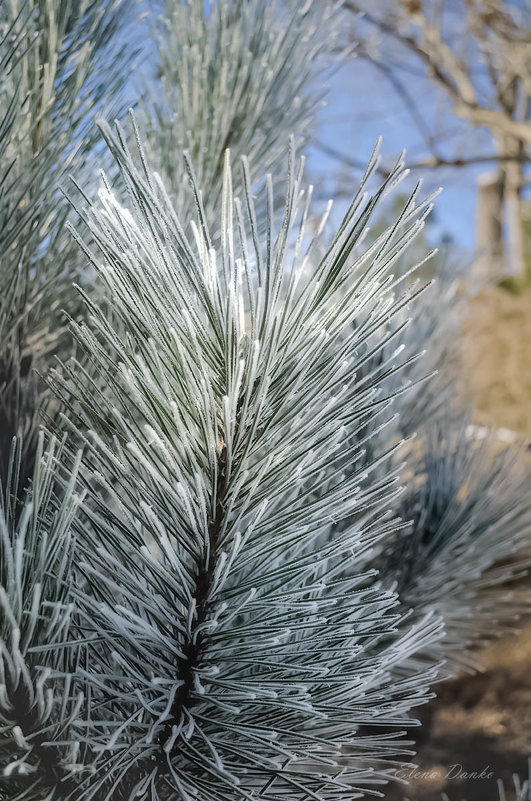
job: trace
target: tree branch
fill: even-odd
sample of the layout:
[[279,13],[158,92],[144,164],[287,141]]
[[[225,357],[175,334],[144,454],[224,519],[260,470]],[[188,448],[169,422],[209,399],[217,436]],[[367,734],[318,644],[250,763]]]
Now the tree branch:
[[347,0],[344,7],[348,10],[361,15],[372,25],[408,49],[425,64],[432,79],[444,89],[453,101],[454,114],[459,117],[466,119],[475,126],[488,128],[494,134],[510,136],[531,145],[531,124],[526,121],[516,121],[504,111],[487,107],[479,103],[472,81],[466,73],[466,67],[452,52],[448,45],[442,41],[438,32],[421,17],[416,23],[423,36],[421,41],[412,35],[400,32],[398,27],[364,9],[354,0]]
[[[461,168],[475,164],[494,162],[499,163],[531,163],[531,156],[524,154],[491,154],[468,157],[445,158],[438,156],[433,156],[407,164],[408,170],[431,169],[442,167],[450,167]],[[365,168],[365,163],[355,159],[321,140],[315,140],[315,145],[320,151],[353,169],[358,170]],[[386,178],[390,172],[380,165],[377,169],[378,173]]]
[[164,743],[171,737],[173,725],[180,725],[184,709],[193,705],[194,678],[196,669],[204,652],[206,639],[204,627],[210,608],[208,600],[215,571],[219,536],[222,526],[225,512],[224,499],[224,487],[226,464],[226,449],[223,445],[218,458],[218,468],[215,509],[208,525],[209,546],[205,561],[198,564],[194,595],[196,618],[191,638],[181,647],[185,657],[177,666],[177,676],[183,683],[176,694],[169,716],[158,739],[161,748],[158,757],[160,763],[165,764],[168,756],[163,749]]

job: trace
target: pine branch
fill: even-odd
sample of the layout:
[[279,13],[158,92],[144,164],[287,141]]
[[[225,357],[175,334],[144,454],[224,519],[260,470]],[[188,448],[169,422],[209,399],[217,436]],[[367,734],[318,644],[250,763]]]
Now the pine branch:
[[386,547],[381,565],[383,575],[395,578],[402,603],[416,615],[432,610],[444,617],[446,634],[440,644],[430,651],[446,661],[445,672],[449,674],[464,669],[478,669],[474,652],[478,646],[507,628],[509,623],[529,610],[515,582],[525,574],[529,564],[529,544],[531,532],[531,498],[528,487],[529,477],[518,445],[501,449],[491,434],[480,441],[475,437],[468,413],[455,414],[448,408],[446,414],[424,429],[420,443],[420,452],[413,463],[414,471],[408,478],[409,489],[402,502],[400,514],[410,525]]
[[[439,623],[432,615],[397,634],[396,597],[358,567],[394,524],[380,521],[397,493],[396,470],[379,482],[360,484],[379,464],[365,464],[355,438],[359,427],[390,401],[381,396],[379,377],[359,383],[354,378],[363,361],[362,345],[411,296],[407,289],[393,301],[389,268],[418,230],[427,207],[414,196],[399,219],[367,252],[360,246],[371,214],[403,172],[401,161],[386,184],[367,200],[364,193],[379,160],[375,156],[337,234],[326,248],[305,229],[311,197],[302,183],[302,165],[290,154],[284,215],[278,228],[274,225],[272,180],[265,180],[265,234],[258,234],[251,186],[244,181],[241,200],[233,194],[233,173],[226,155],[219,223],[210,229],[191,165],[187,162],[197,214],[190,225],[176,213],[157,175],[151,172],[141,154],[133,158],[120,127],[115,134],[104,126],[104,134],[120,169],[128,206],[122,205],[104,180],[99,202],[80,212],[99,251],[87,254],[106,286],[113,319],[88,299],[88,323],[74,323],[75,339],[93,361],[88,372],[72,361],[54,383],[70,405],[70,427],[85,443],[81,482],[88,495],[78,524],[80,637],[91,644],[89,666],[81,675],[93,701],[78,735],[93,755],[95,774],[80,781],[79,799],[182,797],[215,801],[256,798],[340,798],[390,776],[411,747],[399,734],[414,724],[410,708],[423,701],[434,669],[408,672],[409,659],[440,634]],[[355,506],[365,510],[363,518],[331,539],[332,519],[348,518]],[[360,461],[359,471],[344,474],[345,457]]]
[[13,469],[8,478],[6,491],[0,496],[0,785],[14,801],[29,801],[36,798],[57,799],[59,782],[64,789],[69,786],[68,774],[75,768],[77,747],[63,748],[64,732],[79,713],[81,698],[79,686],[76,693],[71,674],[76,659],[63,647],[68,635],[72,606],[69,596],[73,553],[70,525],[80,499],[75,495],[76,463],[63,491],[58,485],[58,459],[62,458],[63,445],[52,440],[45,446],[42,434],[38,442],[36,465],[31,488],[26,491],[23,508],[20,512],[19,472],[21,461],[21,443],[14,441],[10,461]]
[[38,429],[44,413],[54,414],[44,382],[36,374],[45,374],[56,352],[66,355],[72,345],[59,311],[67,307],[72,313],[77,299],[70,287],[80,268],[79,257],[64,229],[68,208],[59,201],[59,184],[71,168],[83,173],[86,159],[94,145],[92,115],[105,101],[120,109],[121,69],[127,66],[134,53],[117,59],[114,38],[119,16],[122,25],[128,25],[128,2],[113,0],[102,9],[100,3],[90,1],[80,6],[65,0],[5,0],[0,3],[0,231],[0,479],[5,482],[12,437],[24,436],[24,472],[29,479],[33,468]]
[[[264,3],[260,0],[214,0],[205,4],[191,0],[166,0],[158,31],[160,90],[149,87],[142,124],[146,137],[149,161],[160,174],[179,214],[187,220],[194,208],[182,206],[191,199],[182,173],[181,154],[185,149],[190,153],[197,179],[204,191],[205,214],[210,224],[214,225],[220,198],[225,150],[230,148],[235,164],[245,154],[254,170],[250,183],[268,172],[276,173],[283,167],[285,142],[294,130],[302,142],[308,139],[324,96],[325,76],[340,63],[337,53],[333,55],[341,16],[335,5],[304,0]],[[238,190],[243,179],[239,171],[233,176]]]
[[[445,663],[445,675],[477,667],[475,653],[482,642],[505,631],[526,609],[515,581],[527,571],[529,557],[530,519],[529,473],[517,457],[518,446],[501,450],[492,433],[479,442],[471,425],[472,413],[459,407],[455,364],[458,359],[459,332],[464,309],[463,290],[455,276],[447,283],[442,277],[418,298],[409,326],[403,324],[413,310],[407,308],[388,323],[387,331],[398,332],[403,349],[399,353],[394,336],[364,364],[362,378],[386,372],[385,393],[397,393],[391,409],[396,415],[386,424],[385,415],[372,419],[359,435],[368,440],[367,459],[374,459],[386,451],[397,438],[415,436],[407,449],[396,454],[407,462],[400,467],[406,488],[404,496],[398,496],[394,514],[405,523],[379,548],[377,561],[369,560],[368,567],[377,567],[385,584],[397,589],[404,608],[409,610],[413,618],[430,610],[444,618],[446,635],[440,644],[428,651],[428,662],[438,658]],[[414,359],[420,343],[426,346],[426,355]],[[358,464],[345,465],[346,470],[357,470]]]
[[85,160],[94,145],[91,115],[108,91],[107,101],[119,102],[120,67],[128,63],[128,58],[117,59],[112,36],[118,24],[117,5],[122,25],[127,22],[127,3],[71,3],[65,0],[0,0],[0,605],[0,785],[13,801],[54,801],[74,787],[70,774],[77,769],[77,747],[64,746],[65,732],[79,712],[81,698],[72,678],[79,649],[65,649],[72,613],[68,591],[73,553],[69,526],[77,504],[72,483],[64,482],[56,459],[63,448],[52,440],[45,445],[39,430],[44,412],[53,417],[57,408],[41,375],[46,373],[54,352],[70,353],[72,343],[59,316],[60,305],[73,309],[71,282],[81,263],[64,227],[68,210],[59,201],[58,184],[72,167],[84,172]]
[[217,501],[213,516],[208,524],[208,560],[201,562],[198,566],[192,600],[196,613],[195,631],[191,639],[183,649],[183,657],[176,665],[176,675],[180,676],[182,683],[176,694],[170,709],[170,714],[161,732],[158,740],[160,748],[159,759],[163,767],[164,746],[171,738],[174,726],[179,725],[182,709],[194,706],[194,674],[202,662],[207,639],[205,632],[211,606],[209,600],[215,581],[216,563],[215,556],[220,541],[225,516],[224,507],[224,492],[223,481],[226,468],[226,450],[223,446],[218,457],[218,484],[216,490]]

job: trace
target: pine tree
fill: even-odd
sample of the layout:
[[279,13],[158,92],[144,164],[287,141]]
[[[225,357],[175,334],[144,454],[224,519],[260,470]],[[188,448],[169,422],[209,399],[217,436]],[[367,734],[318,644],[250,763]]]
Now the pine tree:
[[451,675],[478,667],[477,652],[479,645],[508,628],[509,623],[526,611],[526,600],[516,582],[524,576],[529,563],[529,535],[531,527],[531,498],[529,492],[529,477],[520,445],[501,447],[492,432],[477,432],[467,412],[450,410],[421,430],[420,455],[413,461],[414,471],[408,476],[407,489],[401,500],[400,518],[410,523],[405,531],[393,535],[382,549],[383,560],[378,563],[379,568],[398,592],[404,607],[414,610],[414,616],[431,611],[441,615],[445,622],[445,637],[433,648],[433,656],[445,661],[444,674]]
[[70,568],[74,555],[70,525],[77,502],[73,479],[64,486],[59,480],[62,442],[44,438],[39,428],[45,417],[53,418],[59,409],[43,379],[57,355],[69,355],[72,340],[61,317],[61,309],[80,306],[71,284],[83,264],[65,226],[69,211],[60,200],[59,184],[72,168],[82,177],[96,140],[91,115],[96,108],[107,109],[109,101],[119,111],[121,70],[130,64],[129,56],[117,60],[114,36],[119,22],[127,25],[130,12],[127,2],[93,2],[71,3],[67,0],[0,0],[0,642],[0,773],[10,797],[39,799],[56,797],[58,778],[70,768],[74,753],[47,752],[47,741],[62,738],[71,716],[80,708],[69,678],[63,679],[71,656],[57,644],[66,639],[71,608],[67,592],[73,577]]
[[[79,15],[66,0],[45,0],[1,7],[0,92],[6,112],[0,124],[0,261],[4,435],[0,533],[0,789],[15,801],[234,801],[240,799],[349,799],[376,789],[413,753],[408,734],[436,679],[470,664],[469,646],[486,635],[494,611],[503,621],[520,608],[505,586],[526,565],[530,505],[524,481],[515,482],[512,451],[494,456],[471,437],[469,416],[457,410],[453,375],[425,381],[452,345],[447,323],[455,288],[449,287],[446,302],[417,286],[411,248],[432,205],[417,188],[375,238],[366,233],[383,200],[405,175],[402,158],[380,188],[371,189],[379,158],[374,152],[357,194],[334,231],[326,208],[318,214],[296,150],[308,136],[323,93],[319,75],[334,62],[342,11],[310,0],[266,4],[258,0],[165,0],[157,30],[164,99],[152,101],[149,80],[136,127],[99,125],[113,162],[96,195],[90,176],[97,161],[89,112],[103,103],[119,106],[124,69],[120,30],[129,10],[116,3],[87,3]],[[70,170],[78,177],[69,195],[76,214],[57,201],[57,184]],[[32,368],[48,373],[53,352],[61,362],[45,385]],[[60,307],[70,314],[69,330],[58,324]],[[46,430],[38,433],[43,409],[49,404]],[[72,279],[84,285],[72,294]]]
[[310,0],[274,0],[265,4],[262,0],[208,0],[204,3],[181,0],[164,0],[156,29],[158,57],[158,80],[155,86],[148,84],[141,122],[149,162],[161,175],[176,210],[186,218],[193,214],[193,206],[183,206],[190,201],[188,177],[182,168],[182,152],[188,152],[203,195],[203,203],[207,220],[214,224],[220,198],[225,149],[230,148],[235,164],[244,156],[247,166],[243,174],[235,174],[236,191],[244,181],[248,188],[270,171],[274,176],[284,169],[287,137],[295,133],[299,144],[308,140],[324,97],[325,78],[341,62],[341,54],[333,52],[338,48],[338,33],[341,17],[337,6]]
[[69,337],[60,312],[77,301],[71,287],[80,267],[78,254],[65,230],[67,206],[59,201],[59,186],[71,169],[82,179],[87,157],[95,143],[93,116],[96,109],[119,112],[119,89],[122,71],[127,68],[134,53],[117,59],[117,48],[114,39],[118,23],[127,25],[130,13],[127,1],[113,0],[104,4],[89,0],[73,4],[68,0],[0,0],[0,100],[2,111],[0,136],[0,481],[5,489],[10,460],[12,436],[21,436],[20,473],[19,489],[23,491],[33,471],[39,427],[44,412],[49,411],[49,394],[42,379],[56,354],[68,352]]
[[73,570],[74,550],[71,524],[80,500],[75,491],[76,469],[64,485],[58,486],[59,462],[64,444],[53,440],[45,445],[41,434],[38,439],[31,490],[20,513],[17,477],[22,456],[20,441],[14,440],[11,454],[13,470],[1,498],[0,511],[0,565],[2,580],[0,588],[0,765],[1,769],[0,788],[9,798],[43,800],[62,798],[59,782],[75,770],[79,745],[73,743],[70,749],[49,744],[63,741],[70,725],[80,712],[83,696],[71,679],[76,667],[75,660],[62,645],[68,638],[73,609],[69,591],[74,578]]
[[[229,154],[225,158],[219,235],[206,224],[198,185],[191,182],[197,213],[188,235],[158,177],[150,171],[140,150],[136,165],[120,130],[103,129],[128,193],[121,203],[105,181],[96,203],[81,213],[99,250],[90,260],[104,282],[114,312],[111,320],[89,300],[87,323],[73,324],[80,350],[90,355],[95,369],[87,376],[75,362],[65,366],[59,383],[72,409],[67,423],[86,442],[80,477],[87,496],[76,525],[81,575],[73,595],[80,617],[79,638],[97,643],[82,681],[93,705],[75,736],[91,749],[93,773],[77,791],[84,799],[147,796],[154,798],[342,798],[389,775],[386,759],[405,751],[397,734],[412,723],[409,709],[423,701],[435,667],[409,671],[409,658],[440,636],[439,619],[429,614],[412,625],[396,616],[397,597],[364,571],[364,553],[375,548],[395,523],[378,519],[397,491],[393,473],[361,491],[357,488],[369,466],[345,476],[343,462],[363,454],[356,433],[377,404],[378,379],[357,385],[357,348],[409,298],[407,291],[394,305],[377,289],[392,260],[409,239],[414,216],[425,214],[424,204],[410,204],[402,226],[389,228],[377,251],[359,254],[357,270],[350,261],[377,201],[399,177],[401,168],[367,201],[363,192],[377,162],[375,158],[332,243],[319,258],[319,237],[307,236],[308,193],[302,182],[302,165],[290,153],[284,213],[278,227],[274,222],[271,180],[264,187],[267,231],[253,237],[254,201],[249,191],[239,200],[233,196]],[[331,538],[331,522],[348,516],[355,505],[363,507],[364,516]],[[353,328],[352,321],[362,313],[367,325]]]
[[[531,527],[531,500],[525,441],[517,441],[508,447],[501,442],[496,431],[474,426],[472,410],[461,403],[455,366],[464,307],[458,280],[450,276],[449,280],[442,277],[418,296],[414,308],[405,308],[386,328],[395,338],[364,365],[363,374],[368,377],[388,367],[395,355],[396,333],[400,334],[402,367],[386,377],[384,393],[396,395],[390,410],[394,414],[383,426],[381,415],[373,418],[363,436],[371,435],[370,456],[373,460],[398,441],[406,440],[406,448],[395,452],[403,465],[404,491],[393,510],[405,525],[391,534],[370,563],[386,577],[387,586],[398,590],[403,606],[415,616],[430,611],[443,617],[446,635],[430,652],[429,658],[445,661],[441,676],[478,668],[478,646],[508,629],[527,608],[518,583],[528,568]],[[419,359],[419,342],[427,348]],[[373,342],[366,346],[371,353]]]

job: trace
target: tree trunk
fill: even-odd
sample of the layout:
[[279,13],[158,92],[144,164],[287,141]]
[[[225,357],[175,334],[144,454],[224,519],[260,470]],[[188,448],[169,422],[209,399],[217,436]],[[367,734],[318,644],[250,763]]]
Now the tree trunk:
[[501,277],[504,273],[503,213],[504,178],[501,171],[494,173],[485,173],[478,177],[478,191],[476,209],[476,248],[478,252],[479,273],[482,278],[490,280]]
[[[506,228],[506,275],[521,276],[525,273],[524,242],[522,219],[523,215],[522,202],[522,163],[517,160],[506,162],[504,169],[504,197]],[[517,140],[505,142],[505,152],[516,157],[521,157],[522,144]]]

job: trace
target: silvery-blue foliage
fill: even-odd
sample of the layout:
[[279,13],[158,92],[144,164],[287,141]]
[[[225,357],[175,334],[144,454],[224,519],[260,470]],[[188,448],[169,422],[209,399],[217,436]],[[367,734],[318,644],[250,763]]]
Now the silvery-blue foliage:
[[199,184],[202,188],[205,213],[211,226],[217,224],[217,207],[220,199],[225,149],[230,148],[235,164],[243,156],[247,157],[250,172],[234,175],[236,189],[245,184],[248,188],[268,172],[275,174],[284,169],[285,146],[289,136],[295,133],[300,141],[306,140],[315,124],[315,116],[324,98],[325,75],[339,63],[337,32],[341,21],[340,5],[316,0],[216,0],[163,0],[157,31],[160,82],[147,88],[142,122],[149,161],[162,177],[176,209],[187,218],[192,211],[187,176],[183,171],[181,154],[185,150],[189,152]]
[[[102,129],[115,162],[116,181],[103,176],[98,199],[73,189],[81,261],[65,238],[66,210],[56,204],[56,183],[73,164],[81,176],[93,140],[87,123],[92,106],[117,90],[123,61],[101,59],[102,52],[116,56],[120,2],[71,4],[65,0],[0,1],[0,334],[0,414],[12,415],[0,434],[4,463],[0,515],[0,786],[16,801],[293,801],[350,799],[377,789],[412,752],[403,735],[415,723],[413,708],[426,700],[441,660],[447,672],[470,662],[465,649],[486,634],[494,612],[502,619],[517,608],[504,585],[526,564],[530,499],[510,454],[474,440],[468,418],[454,417],[452,379],[424,382],[449,350],[448,319],[454,320],[455,285],[422,293],[401,265],[431,206],[416,189],[390,226],[369,241],[366,230],[380,202],[404,175],[402,159],[379,190],[367,194],[378,162],[373,154],[359,190],[335,232],[330,232],[329,209],[319,218],[291,143],[287,179],[278,180],[289,132],[306,137],[321,92],[312,85],[314,64],[326,64],[340,19],[336,4],[312,0],[266,3],[256,0],[167,0],[158,33],[164,100],[143,104],[146,156],[133,120],[130,141],[119,127]],[[64,330],[44,320],[62,304],[75,309],[66,280],[81,267],[93,270],[106,301],[93,289],[82,292],[87,321],[72,320],[78,355],[54,375],[54,387],[67,408],[57,440],[37,436],[37,415],[43,394],[30,369],[61,349]]]
[[73,463],[68,481],[59,483],[57,478],[61,473],[58,463],[62,456],[64,444],[52,440],[46,443],[40,434],[31,489],[26,492],[23,507],[20,511],[20,470],[22,455],[19,441],[13,440],[9,474],[6,487],[0,490],[0,789],[12,801],[50,801],[63,796],[57,789],[62,778],[76,769],[80,744],[64,744],[66,733],[81,709],[83,697],[72,676],[75,669],[75,651],[62,647],[68,638],[73,607],[69,597],[69,589],[74,577],[72,565],[74,554],[71,523],[80,499],[75,492],[77,464]]
[[72,486],[61,482],[57,458],[63,447],[52,440],[45,444],[38,428],[44,411],[53,412],[42,376],[56,352],[70,352],[59,312],[62,306],[70,306],[75,296],[70,285],[81,263],[65,227],[66,206],[59,202],[59,183],[72,168],[82,171],[95,139],[91,113],[105,101],[116,107],[121,68],[129,63],[129,55],[117,60],[113,37],[119,21],[127,23],[129,1],[72,3],[68,0],[0,0],[0,788],[11,800],[40,801],[57,797],[59,779],[75,767],[77,750],[60,744],[72,718],[77,714],[82,696],[67,675],[73,664],[73,651],[66,652],[58,645],[67,638],[72,607],[67,598],[73,555],[70,522],[77,503]]
[[445,672],[450,673],[477,666],[472,647],[503,631],[508,621],[526,610],[525,600],[514,585],[514,579],[522,576],[530,564],[531,496],[528,471],[522,458],[522,445],[503,446],[496,437],[496,432],[479,429],[471,423],[470,415],[450,408],[435,421],[421,429],[416,453],[411,454],[411,470],[406,472],[406,491],[401,501],[400,516],[408,525],[382,549],[381,572],[396,588],[405,607],[422,616],[429,610],[441,615],[445,622],[445,637],[431,650],[446,661]]
[[[427,208],[411,201],[408,214],[365,254],[351,256],[378,201],[401,176],[402,164],[372,197],[364,194],[377,162],[375,157],[330,247],[320,257],[319,236],[308,229],[311,193],[302,182],[302,164],[290,153],[283,219],[274,224],[272,180],[265,180],[265,235],[257,234],[252,192],[233,196],[230,157],[226,153],[218,233],[207,226],[197,182],[192,182],[197,214],[189,227],[178,217],[158,175],[149,170],[141,152],[136,165],[120,132],[103,128],[127,191],[119,198],[104,180],[97,202],[80,212],[98,249],[88,256],[105,283],[113,311],[112,319],[89,301],[88,322],[74,325],[77,342],[93,361],[92,374],[70,362],[57,384],[68,400],[86,449],[80,472],[87,496],[77,526],[81,576],[75,596],[83,641],[92,642],[88,669],[80,674],[93,703],[74,731],[93,753],[92,770],[77,789],[79,799],[266,799],[341,799],[392,775],[397,756],[407,750],[399,732],[413,724],[409,710],[422,701],[435,670],[407,671],[410,657],[441,636],[439,620],[431,614],[396,633],[398,598],[362,567],[365,554],[394,529],[384,513],[396,495],[396,477],[391,469],[384,478],[360,490],[360,481],[378,465],[365,464],[347,476],[343,468],[345,457],[362,458],[357,432],[380,404],[378,379],[357,383],[358,349],[409,297],[407,289],[393,302],[389,264],[410,239]],[[348,517],[356,506],[364,514],[331,539],[331,521]],[[366,323],[351,326],[362,315]]]
[[94,0],[0,0],[0,482],[6,483],[13,435],[22,437],[20,490],[31,478],[42,411],[49,410],[47,387],[37,373],[45,374],[55,354],[68,351],[70,344],[60,311],[76,302],[71,283],[79,274],[80,262],[76,248],[65,230],[67,207],[60,200],[59,185],[72,169],[81,177],[95,142],[93,116],[96,110],[119,110],[123,71],[131,62],[134,46],[121,55],[115,35],[119,24],[126,29],[133,0],[110,0],[104,3]]

